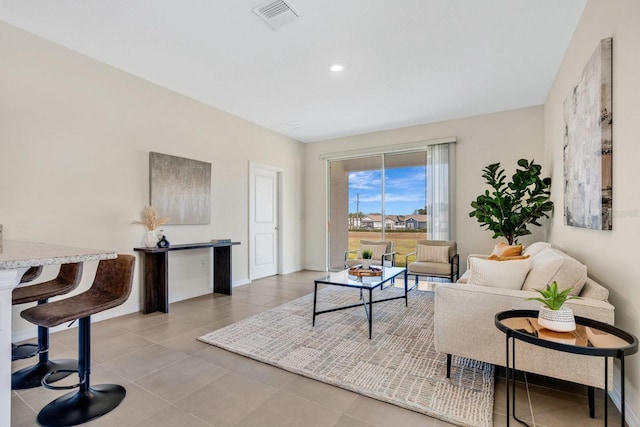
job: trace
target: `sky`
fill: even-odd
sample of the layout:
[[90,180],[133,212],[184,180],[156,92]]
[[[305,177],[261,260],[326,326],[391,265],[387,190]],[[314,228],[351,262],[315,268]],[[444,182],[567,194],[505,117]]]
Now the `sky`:
[[[385,169],[385,215],[407,215],[412,214],[414,210],[424,208],[426,204],[426,187],[425,166],[414,166],[410,167]],[[357,213],[357,200],[359,194],[359,211],[365,213],[378,213],[382,211],[381,203],[382,197],[381,170],[368,170],[364,171],[356,171],[349,173],[349,213]]]

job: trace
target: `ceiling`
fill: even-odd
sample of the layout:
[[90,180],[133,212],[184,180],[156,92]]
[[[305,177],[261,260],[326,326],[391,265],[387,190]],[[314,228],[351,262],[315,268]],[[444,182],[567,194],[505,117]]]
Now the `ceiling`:
[[[587,0],[285,0],[299,16],[274,30],[251,10],[273,0],[0,0],[1,20],[137,76],[303,142],[308,142],[543,104]],[[330,66],[337,63],[344,65],[342,73],[331,72]]]

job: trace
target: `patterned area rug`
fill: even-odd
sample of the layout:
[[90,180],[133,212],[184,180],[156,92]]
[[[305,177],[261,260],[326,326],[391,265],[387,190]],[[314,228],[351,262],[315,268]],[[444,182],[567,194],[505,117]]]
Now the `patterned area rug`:
[[[316,316],[316,326],[312,327],[313,293],[205,335],[199,340],[286,370],[452,423],[463,426],[491,426],[493,422],[494,380],[493,365],[454,356],[450,380],[446,378],[446,355],[435,352],[433,344],[433,293],[415,290],[409,293],[409,307],[405,308],[403,299],[374,304],[373,337],[368,340],[368,323],[363,307],[358,307]],[[318,291],[318,310],[357,303],[360,293],[355,289],[331,286]],[[383,291],[374,291],[374,299],[387,297],[401,289],[388,288]]]

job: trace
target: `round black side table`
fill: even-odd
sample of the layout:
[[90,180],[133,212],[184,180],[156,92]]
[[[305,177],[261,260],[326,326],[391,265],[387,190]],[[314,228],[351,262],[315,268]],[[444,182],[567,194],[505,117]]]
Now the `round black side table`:
[[[539,346],[559,351],[590,356],[603,357],[605,361],[604,390],[606,395],[608,382],[608,358],[613,357],[620,360],[621,380],[621,426],[625,427],[625,368],[624,361],[625,357],[634,354],[638,351],[638,341],[635,336],[616,327],[596,320],[575,316],[576,331],[560,333],[550,331],[539,326],[537,322],[538,310],[509,310],[495,314],[495,326],[506,334],[506,363],[507,427],[510,421],[510,387],[512,388],[513,414],[514,418],[522,424],[528,425],[515,416],[515,376],[516,364],[515,341],[518,340]],[[605,395],[604,404],[604,423],[607,427],[607,400]],[[510,384],[509,369],[515,370]],[[508,345],[511,338],[511,353]]]

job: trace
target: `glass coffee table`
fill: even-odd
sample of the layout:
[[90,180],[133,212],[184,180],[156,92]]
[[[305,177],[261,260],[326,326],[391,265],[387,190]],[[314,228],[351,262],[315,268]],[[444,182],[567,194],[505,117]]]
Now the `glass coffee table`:
[[[408,292],[406,279],[404,283],[404,294],[401,296],[396,296],[373,301],[373,290],[379,288],[382,290],[386,288],[385,284],[391,285],[392,281],[397,277],[404,274],[406,269],[398,267],[382,267],[382,276],[358,277],[350,275],[348,269],[343,271],[330,273],[323,277],[316,279],[314,287],[313,314],[313,318],[312,325],[315,326],[315,319],[317,315],[356,307],[363,306],[369,323],[369,340],[372,336],[373,312],[373,304],[381,302],[399,299],[405,299],[405,306],[408,306]],[[345,287],[360,289],[360,303],[317,311],[316,307],[317,293],[319,284],[331,285]],[[368,291],[368,300],[365,299],[365,291]]]
[[[539,346],[563,352],[604,358],[604,391],[607,392],[608,380],[608,361],[610,357],[616,358],[620,361],[621,387],[621,425],[625,427],[625,357],[634,354],[638,351],[638,341],[635,336],[609,324],[586,318],[575,316],[576,330],[571,332],[556,332],[543,328],[537,323],[538,311],[534,310],[509,310],[495,314],[495,326],[506,334],[506,364],[507,426],[509,426],[510,398],[509,391],[512,386],[513,418],[522,424],[528,425],[515,416],[515,373],[512,377],[512,385],[509,380],[509,369],[516,369],[515,341],[518,340]],[[593,388],[590,388],[590,415],[593,419]],[[607,399],[604,398],[604,424],[607,425]],[[512,346],[510,352],[509,345],[510,338]]]

